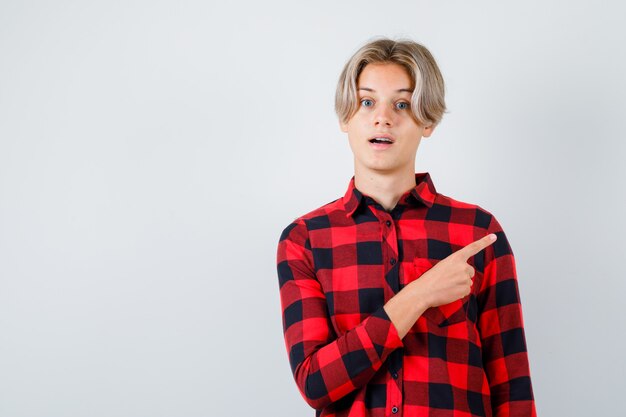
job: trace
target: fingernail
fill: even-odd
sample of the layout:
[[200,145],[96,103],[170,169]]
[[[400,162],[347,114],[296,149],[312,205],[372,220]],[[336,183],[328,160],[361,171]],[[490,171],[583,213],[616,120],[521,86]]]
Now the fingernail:
[[496,234],[490,234],[490,239],[491,241],[495,241],[497,238]]

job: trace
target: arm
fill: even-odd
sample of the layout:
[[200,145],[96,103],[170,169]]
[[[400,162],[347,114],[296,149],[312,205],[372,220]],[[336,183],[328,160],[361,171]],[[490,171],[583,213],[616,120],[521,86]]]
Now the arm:
[[367,383],[374,375],[391,352],[402,345],[399,335],[382,306],[354,328],[337,337],[330,321],[325,295],[315,274],[312,254],[306,226],[303,222],[294,222],[283,231],[278,245],[277,256],[277,267],[279,280],[284,336],[292,372],[300,392],[309,405],[316,409],[321,409]]
[[492,216],[489,227],[489,233],[495,233],[498,237],[495,243],[484,250],[484,273],[477,298],[478,306],[478,324],[483,350],[483,359],[490,387],[493,413],[495,417],[524,416],[536,416],[536,412],[530,375],[523,321],[514,256],[505,234],[496,218]]

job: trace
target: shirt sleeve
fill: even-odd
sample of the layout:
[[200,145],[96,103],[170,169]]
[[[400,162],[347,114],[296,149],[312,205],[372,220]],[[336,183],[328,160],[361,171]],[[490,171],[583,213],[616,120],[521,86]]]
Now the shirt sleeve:
[[523,320],[514,256],[506,236],[496,218],[491,216],[488,233],[495,233],[498,239],[485,249],[483,278],[477,298],[478,306],[478,323],[483,351],[483,360],[490,387],[493,413],[494,417],[536,416],[536,412],[530,374]]
[[292,372],[299,390],[309,405],[316,409],[321,409],[363,386],[372,378],[392,351],[403,345],[395,328],[382,306],[354,328],[337,337],[330,319],[325,293],[316,277],[314,263],[306,226],[302,221],[296,221],[282,231],[277,252],[277,263],[284,337]]

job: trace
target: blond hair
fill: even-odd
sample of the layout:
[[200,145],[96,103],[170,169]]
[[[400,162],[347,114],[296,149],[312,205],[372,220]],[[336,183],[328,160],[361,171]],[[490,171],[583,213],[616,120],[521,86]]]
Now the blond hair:
[[360,48],[348,61],[344,67],[338,82],[335,98],[335,111],[341,123],[347,123],[358,110],[360,106],[357,93],[357,85],[358,77],[367,64],[374,63],[392,63],[400,65],[405,68],[411,80],[413,91],[411,99],[411,108],[414,119],[418,124],[425,126],[438,125],[446,110],[444,95],[444,81],[436,62],[430,52],[422,45],[407,39],[394,40],[386,38],[380,38],[369,42]]

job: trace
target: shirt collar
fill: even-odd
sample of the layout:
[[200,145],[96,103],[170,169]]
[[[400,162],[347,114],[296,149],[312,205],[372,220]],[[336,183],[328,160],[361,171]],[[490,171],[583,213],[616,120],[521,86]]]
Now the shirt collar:
[[[401,204],[423,204],[430,208],[433,204],[437,193],[429,173],[415,173],[416,186],[403,194],[398,203]],[[362,202],[366,196],[355,187],[355,177],[353,176],[350,181],[346,192],[342,199],[347,218],[351,216]]]

